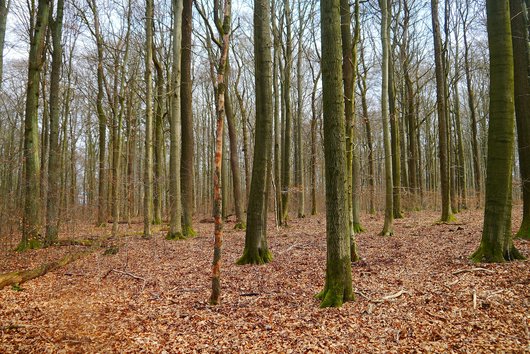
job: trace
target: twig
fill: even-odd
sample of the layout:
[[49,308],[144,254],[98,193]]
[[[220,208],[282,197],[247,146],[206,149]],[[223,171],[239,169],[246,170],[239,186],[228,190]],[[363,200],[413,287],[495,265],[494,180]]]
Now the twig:
[[388,300],[394,299],[399,297],[403,295],[404,294],[409,294],[409,292],[403,289],[400,290],[400,291],[394,294],[388,295],[383,297],[379,299],[373,299],[369,297],[360,291],[356,290],[353,292],[363,297],[369,301],[373,303],[382,303]]
[[430,312],[431,311],[425,310],[426,313],[435,318],[442,320],[442,321],[447,322],[447,319],[446,318],[435,314]]
[[243,293],[239,294],[240,296],[245,297],[259,296],[260,294],[261,293],[251,292],[249,293]]
[[129,276],[135,279],[140,280],[144,280],[142,281],[146,282],[148,281],[144,278],[136,275],[129,272],[120,271],[120,270],[113,269],[110,271],[117,273]]
[[453,275],[457,275],[463,273],[473,272],[477,272],[481,271],[489,273],[494,273],[494,271],[489,269],[483,268],[472,268],[470,269],[464,269],[458,270],[452,273]]
[[477,298],[476,289],[473,289],[472,300],[473,298],[473,309],[476,310],[477,306]]
[[290,247],[283,251],[278,253],[279,254],[283,254],[288,252],[294,248],[299,244],[296,243],[290,246]]

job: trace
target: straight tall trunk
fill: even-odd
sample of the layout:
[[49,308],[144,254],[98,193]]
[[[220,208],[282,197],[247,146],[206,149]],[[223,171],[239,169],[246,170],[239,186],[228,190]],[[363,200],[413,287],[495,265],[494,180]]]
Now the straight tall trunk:
[[5,40],[6,25],[7,19],[7,15],[9,11],[10,5],[11,0],[0,0],[0,89],[2,88],[3,78],[3,59]]
[[59,142],[60,96],[60,79],[62,63],[62,30],[63,18],[64,0],[58,0],[55,19],[50,19],[50,25],[53,49],[52,54],[52,66],[50,80],[50,129],[49,152],[48,185],[45,245],[52,245],[58,238],[59,213],[60,197],[60,164],[61,152]]
[[438,0],[431,0],[433,35],[435,55],[436,88],[437,98],[438,131],[439,141],[440,176],[441,188],[442,209],[441,222],[449,222],[455,219],[451,209],[450,192],[449,154],[448,135],[448,129],[446,99],[445,78],[443,66],[442,49],[442,45],[438,13]]
[[163,130],[164,130],[164,124],[163,120],[165,100],[165,89],[163,69],[158,57],[158,52],[154,47],[152,51],[153,62],[156,74],[155,83],[156,94],[155,103],[154,128],[154,168],[153,191],[153,224],[158,225],[162,224],[162,212],[163,198],[164,182],[163,178],[164,166],[166,161],[164,153],[164,146],[165,142]]
[[38,121],[39,81],[43,64],[43,53],[45,46],[45,37],[49,18],[50,4],[49,0],[39,0],[37,12],[34,25],[31,29],[30,40],[30,51],[28,61],[28,73],[24,128],[24,143],[23,147],[24,159],[24,210],[22,228],[22,240],[17,249],[22,251],[28,248],[36,248],[40,247],[42,242],[40,234],[41,224],[40,177]]
[[389,65],[389,54],[390,49],[389,38],[389,34],[390,30],[388,4],[387,0],[379,0],[382,15],[381,26],[381,39],[383,51],[382,66],[382,88],[381,109],[383,129],[383,136],[385,173],[385,219],[383,229],[380,235],[387,236],[391,236],[393,232],[394,209],[393,204],[393,174],[390,128],[388,105]]
[[292,35],[291,30],[292,20],[290,8],[290,0],[284,0],[284,6],[286,26],[285,64],[284,69],[284,80],[282,88],[282,92],[285,112],[285,129],[283,130],[282,163],[281,189],[282,197],[282,225],[287,225],[289,215],[290,179],[291,166],[292,162],[291,159],[292,121],[291,98],[291,82],[292,60]]
[[[215,15],[215,22],[218,23],[217,27],[222,40],[221,54],[219,61],[216,84],[217,88],[216,93],[217,108],[215,160],[214,183],[214,216],[215,220],[214,237],[214,251],[212,275],[212,293],[210,299],[210,303],[215,305],[219,303],[220,293],[220,270],[221,252],[223,232],[223,223],[221,207],[222,204],[220,186],[221,188],[221,170],[223,163],[223,124],[226,106],[225,106],[227,95],[227,81],[225,77],[227,66],[230,35],[231,13],[231,0],[224,0],[222,27],[219,21],[217,11]],[[220,6],[217,1],[215,7]]]
[[272,256],[268,248],[266,236],[267,224],[267,203],[268,197],[267,178],[269,161],[271,157],[273,108],[272,101],[272,63],[271,50],[272,46],[270,29],[271,25],[270,12],[270,0],[254,0],[254,47],[255,69],[256,107],[256,128],[251,186],[247,215],[247,226],[245,238],[245,247],[242,257],[238,260],[237,264],[261,264],[272,261]]
[[233,183],[234,204],[236,217],[236,222],[235,229],[244,229],[245,227],[244,214],[243,216],[244,210],[243,205],[244,201],[242,197],[241,186],[241,175],[239,162],[238,145],[239,145],[234,114],[232,108],[232,103],[229,92],[228,80],[230,67],[227,62],[225,70],[225,87],[224,96],[225,112],[227,124],[230,148],[230,161]]
[[341,34],[341,13],[339,0],[320,0],[321,18],[322,70],[323,105],[324,143],[326,187],[326,222],[327,244],[326,281],[322,292],[317,295],[322,300],[320,307],[340,307],[345,302],[353,299],[350,252],[349,242],[350,238],[347,194],[347,171],[345,138],[343,77],[342,73]]
[[182,212],[182,232],[185,237],[193,236],[196,234],[193,228],[193,212],[194,201],[193,197],[195,188],[194,183],[194,174],[195,172],[193,168],[194,152],[193,110],[192,109],[192,82],[191,65],[192,43],[191,39],[192,33],[192,6],[193,0],[183,0],[182,25],[182,49],[181,60],[182,70],[180,90],[181,90],[181,109],[182,141],[181,174]]
[[512,172],[514,140],[514,63],[510,22],[509,0],[487,0],[486,4],[489,52],[490,60],[490,86],[488,144],[484,222],[481,242],[478,248],[471,257],[474,262],[503,262],[524,258],[514,246],[511,233],[511,218]]
[[144,179],[144,223],[143,238],[151,238],[151,231],[150,226],[152,221],[153,209],[153,92],[152,73],[153,51],[153,20],[154,8],[153,0],[146,0],[146,18],[145,27],[146,31],[145,58],[145,72],[146,94],[145,103],[146,107],[145,130],[145,156]]
[[464,52],[464,64],[466,80],[468,100],[469,109],[470,113],[471,139],[473,162],[474,180],[474,184],[476,199],[476,204],[477,208],[480,207],[482,176],[477,128],[478,124],[475,102],[475,95],[472,83],[471,65],[470,51],[471,49],[468,43],[468,30],[466,24],[469,5],[469,0],[466,0],[465,11],[465,15],[463,15],[463,22],[464,26],[463,30]]
[[528,25],[529,27],[527,2],[523,0],[510,0],[511,23],[514,59],[514,85],[516,122],[518,138],[519,165],[522,183],[523,205],[523,212],[521,224],[516,236],[525,239],[530,239],[530,98],[530,87],[529,76],[530,72],[529,53],[529,40]]
[[181,74],[182,22],[183,4],[181,0],[172,0],[173,24],[172,35],[173,33],[172,58],[171,83],[170,130],[170,156],[169,177],[170,227],[167,237],[169,239],[179,239],[187,236],[182,233],[181,217],[182,213],[180,172],[181,164],[181,97],[179,88],[181,83]]

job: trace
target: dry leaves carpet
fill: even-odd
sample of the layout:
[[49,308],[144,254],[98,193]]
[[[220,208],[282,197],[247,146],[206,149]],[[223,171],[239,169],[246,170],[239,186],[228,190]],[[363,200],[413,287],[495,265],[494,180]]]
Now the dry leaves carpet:
[[[161,228],[150,241],[140,238],[142,225],[121,225],[122,236],[112,241],[120,249],[116,255],[103,255],[103,249],[56,271],[16,287],[0,290],[0,352],[17,353],[144,352],[148,353],[201,352],[367,353],[372,352],[530,352],[530,261],[505,264],[470,264],[467,257],[477,246],[480,238],[482,219],[481,211],[467,211],[458,215],[458,224],[436,225],[437,213],[418,212],[396,221],[395,236],[386,239],[376,235],[382,227],[382,216],[363,216],[363,224],[367,231],[359,235],[357,241],[363,260],[352,265],[356,300],[338,309],[320,309],[314,295],[323,288],[325,269],[325,224],[323,215],[292,220],[289,228],[276,230],[273,226],[269,230],[269,244],[274,256],[274,262],[261,266],[238,266],[233,264],[242,253],[245,232],[232,230],[233,223],[226,223],[222,272],[222,304],[215,307],[209,305],[213,224],[196,222],[198,237],[182,241],[167,241]],[[67,246],[26,252],[22,254],[3,249],[0,253],[0,273],[28,268],[83,248],[81,246]],[[78,231],[79,237],[89,238],[107,232],[87,227]],[[516,241],[517,248],[530,257],[530,242]],[[518,223],[519,209],[514,214],[514,228]]]

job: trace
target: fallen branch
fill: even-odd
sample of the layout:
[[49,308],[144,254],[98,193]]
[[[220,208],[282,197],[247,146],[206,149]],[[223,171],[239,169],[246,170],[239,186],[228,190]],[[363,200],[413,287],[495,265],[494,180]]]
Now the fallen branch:
[[0,290],[6,286],[18,284],[18,285],[46,274],[57,269],[65,266],[83,257],[92,253],[98,249],[102,243],[112,236],[107,236],[97,240],[92,241],[90,248],[83,251],[69,254],[55,261],[43,264],[33,269],[12,272],[0,274]]
[[245,297],[259,296],[261,294],[259,293],[254,292],[250,292],[248,293],[243,293],[239,294],[240,296]]
[[135,279],[145,281],[143,282],[147,282],[147,280],[145,278],[141,277],[129,272],[121,271],[116,269],[112,269],[111,272],[113,272],[121,274],[126,275]]
[[371,302],[374,303],[382,303],[389,300],[397,298],[405,294],[409,294],[409,292],[403,289],[400,290],[400,291],[394,294],[388,295],[383,297],[379,299],[373,299],[369,297],[360,291],[356,290],[354,293],[359,295]]
[[67,255],[60,259],[49,263],[44,264],[38,267],[31,269],[22,271],[18,271],[0,274],[0,289],[10,285],[21,284],[30,280],[34,279],[54,270],[64,266],[94,251],[95,250],[91,249],[83,252],[79,252]]
[[494,273],[494,271],[489,269],[483,268],[472,268],[470,269],[464,269],[458,270],[452,273],[454,275],[471,272],[479,272],[481,271],[489,273]]

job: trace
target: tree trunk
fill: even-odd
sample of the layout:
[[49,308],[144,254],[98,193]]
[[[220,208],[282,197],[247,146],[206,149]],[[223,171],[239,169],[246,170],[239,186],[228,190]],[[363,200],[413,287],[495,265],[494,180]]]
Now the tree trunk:
[[487,166],[484,223],[481,242],[479,247],[471,257],[474,262],[501,262],[524,258],[513,245],[511,234],[511,197],[512,191],[511,187],[514,139],[514,63],[510,23],[510,9],[508,0],[487,0],[486,4],[489,52],[490,56],[490,94]]
[[10,5],[11,0],[0,0],[0,89],[2,88],[3,78],[3,57],[5,41],[6,23],[7,19],[7,15],[9,11]]
[[63,18],[64,0],[58,0],[55,19],[50,19],[50,24],[53,48],[52,55],[52,65],[50,81],[50,129],[48,183],[46,230],[45,246],[50,245],[57,241],[58,237],[60,194],[60,164],[61,152],[59,143],[60,95],[60,81],[62,62],[62,32]]
[[244,229],[245,227],[243,203],[244,203],[241,191],[241,176],[239,163],[238,144],[239,146],[235,122],[235,118],[233,113],[229,90],[228,80],[230,67],[227,62],[225,70],[225,89],[224,96],[225,112],[229,137],[230,151],[230,161],[233,183],[233,187],[236,221],[235,229]]
[[530,100],[527,98],[530,97],[529,67],[528,24],[529,26],[527,7],[523,0],[510,0],[511,23],[514,59],[514,80],[515,108],[518,139],[519,165],[522,183],[523,205],[523,212],[521,224],[516,236],[525,239],[530,239]]
[[153,224],[158,225],[162,224],[162,211],[163,199],[164,181],[163,177],[165,161],[164,148],[165,141],[164,136],[164,125],[163,118],[164,114],[165,94],[164,89],[165,87],[163,69],[158,57],[157,49],[153,47],[152,52],[153,62],[156,74],[155,83],[156,92],[155,105],[154,128],[154,168],[153,191]]
[[193,116],[192,105],[192,83],[191,64],[192,44],[191,40],[192,32],[192,6],[193,0],[183,0],[182,25],[182,53],[181,61],[182,69],[181,84],[180,88],[181,92],[182,155],[181,156],[181,172],[182,212],[182,232],[185,237],[192,237],[196,234],[193,228],[193,212],[194,201],[193,197],[195,188],[194,183],[194,175],[195,171],[193,170],[194,148]]
[[182,233],[181,215],[182,213],[181,198],[181,180],[180,182],[181,152],[181,97],[179,88],[181,81],[181,57],[182,19],[183,5],[181,0],[172,0],[173,22],[172,72],[171,73],[171,101],[170,124],[170,161],[169,176],[170,180],[169,189],[170,211],[170,228],[167,237],[169,239],[179,239],[187,236]]
[[320,307],[340,307],[344,302],[353,300],[349,239],[350,239],[347,193],[347,168],[345,146],[344,101],[342,86],[341,21],[340,4],[339,0],[320,0],[321,14],[322,71],[324,142],[326,186],[326,216],[327,250],[326,282],[323,291],[317,295],[322,301]]
[[469,6],[469,0],[466,0],[465,13],[462,20],[464,25],[463,31],[464,49],[464,58],[466,82],[471,122],[470,121],[472,135],[471,138],[473,161],[474,178],[476,201],[477,208],[480,207],[482,176],[480,160],[478,137],[477,126],[478,128],[477,115],[475,105],[475,96],[472,84],[470,53],[470,47],[467,38],[467,13]]
[[272,120],[273,116],[272,95],[272,65],[271,50],[272,46],[270,29],[271,25],[270,14],[270,0],[254,0],[254,42],[256,105],[256,128],[250,196],[247,212],[247,226],[245,238],[245,248],[242,257],[238,260],[237,264],[261,264],[270,262],[272,258],[266,240],[267,219],[266,208],[268,198],[267,191],[267,169],[272,145]]
[[284,68],[284,81],[282,87],[282,91],[285,113],[285,128],[283,132],[282,163],[281,189],[282,197],[282,220],[281,224],[286,226],[289,216],[290,173],[292,164],[291,157],[292,122],[291,99],[291,82],[292,60],[292,40],[291,27],[292,23],[289,0],[284,0],[284,4],[286,27],[285,65]]
[[303,41],[304,13],[302,13],[301,2],[299,0],[298,4],[299,26],[297,56],[297,109],[295,143],[296,149],[296,180],[295,182],[297,190],[297,200],[298,218],[305,218],[305,197],[304,174],[304,165],[302,140],[303,120],[303,96],[302,92],[303,88],[302,83],[302,57],[303,53],[302,46]]
[[381,109],[383,128],[383,137],[385,169],[385,219],[383,229],[380,235],[387,236],[391,236],[393,232],[394,209],[393,204],[393,178],[392,159],[389,116],[388,105],[389,69],[389,51],[390,47],[389,40],[389,34],[390,30],[388,5],[387,0],[379,0],[382,15],[381,26],[381,38],[383,51],[382,66],[382,88]]
[[[151,232],[150,226],[153,219],[153,129],[153,92],[152,73],[153,51],[153,22],[154,8],[153,0],[146,0],[146,17],[145,28],[146,32],[145,57],[145,74],[146,94],[145,103],[146,107],[145,130],[145,150],[144,185],[144,211],[143,215],[144,223],[143,238],[151,238]],[[174,89],[179,86],[173,86]],[[177,26],[176,22],[174,25]]]
[[439,145],[440,172],[442,208],[441,222],[450,222],[454,220],[451,208],[450,195],[450,190],[449,155],[447,117],[445,78],[443,66],[442,49],[442,45],[438,13],[438,0],[431,0],[433,32],[433,36],[435,53],[436,87],[437,97],[437,105]]
[[40,181],[40,174],[38,124],[39,81],[43,62],[43,53],[45,46],[45,37],[48,24],[50,7],[49,0],[39,0],[37,13],[33,28],[31,28],[27,89],[24,130],[24,211],[22,229],[22,239],[17,249],[22,251],[28,248],[39,248],[42,242],[40,234],[41,224]]

